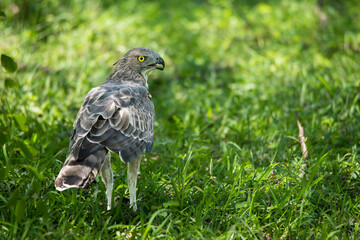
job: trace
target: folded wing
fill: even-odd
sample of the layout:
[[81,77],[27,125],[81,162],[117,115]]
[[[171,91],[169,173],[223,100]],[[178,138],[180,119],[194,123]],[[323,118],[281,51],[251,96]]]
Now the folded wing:
[[74,129],[71,138],[69,152],[76,159],[83,159],[104,147],[118,154],[124,162],[129,162],[140,156],[144,150],[149,153],[153,147],[154,125],[154,107],[148,96],[147,89],[141,86],[112,84],[106,84],[93,89],[87,95],[74,124]]

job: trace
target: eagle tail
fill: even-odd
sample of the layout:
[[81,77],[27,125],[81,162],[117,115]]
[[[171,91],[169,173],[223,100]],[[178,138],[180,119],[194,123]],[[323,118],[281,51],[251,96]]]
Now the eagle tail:
[[108,151],[106,148],[101,148],[85,157],[82,159],[76,159],[73,154],[70,154],[66,160],[55,181],[55,186],[57,190],[61,191],[65,190],[69,188],[87,188],[91,182],[93,182],[98,174],[105,160],[105,157]]

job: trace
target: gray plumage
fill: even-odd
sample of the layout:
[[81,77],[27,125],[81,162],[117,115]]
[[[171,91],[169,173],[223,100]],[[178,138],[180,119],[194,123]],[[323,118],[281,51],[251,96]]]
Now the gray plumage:
[[[163,70],[165,64],[159,54],[150,49],[142,48],[135,48],[126,53],[115,65],[115,70],[102,85],[94,88],[86,95],[84,102],[78,113],[70,140],[69,154],[55,182],[56,188],[61,191],[71,187],[86,188],[93,181],[100,171],[107,188],[108,204],[108,210],[111,206],[112,182],[112,175],[109,150],[118,154],[123,162],[129,163],[129,175],[134,175],[129,177],[129,181],[135,181],[135,191],[136,189],[136,178],[141,156],[144,151],[148,152],[152,150],[154,135],[154,107],[148,90],[147,79],[148,73],[154,69]],[[130,201],[136,211],[136,198],[130,196]],[[130,195],[134,193],[134,189],[130,189]]]

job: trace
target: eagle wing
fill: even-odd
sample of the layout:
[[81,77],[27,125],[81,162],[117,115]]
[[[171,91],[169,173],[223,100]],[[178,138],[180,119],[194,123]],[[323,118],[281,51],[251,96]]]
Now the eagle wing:
[[118,154],[123,162],[130,162],[141,155],[144,150],[151,152],[153,144],[154,130],[154,107],[146,88],[139,85],[132,85],[108,83],[92,89],[87,95],[75,121],[70,143],[69,154],[80,160],[94,153],[99,149],[104,147]]

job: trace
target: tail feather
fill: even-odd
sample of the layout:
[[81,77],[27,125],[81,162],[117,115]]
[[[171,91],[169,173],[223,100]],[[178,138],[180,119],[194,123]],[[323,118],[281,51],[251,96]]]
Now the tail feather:
[[106,148],[102,148],[94,152],[83,159],[76,159],[71,153],[65,162],[55,182],[55,186],[57,190],[61,191],[65,190],[69,188],[87,188],[92,181],[94,181],[99,172],[104,161],[106,155],[108,151]]

